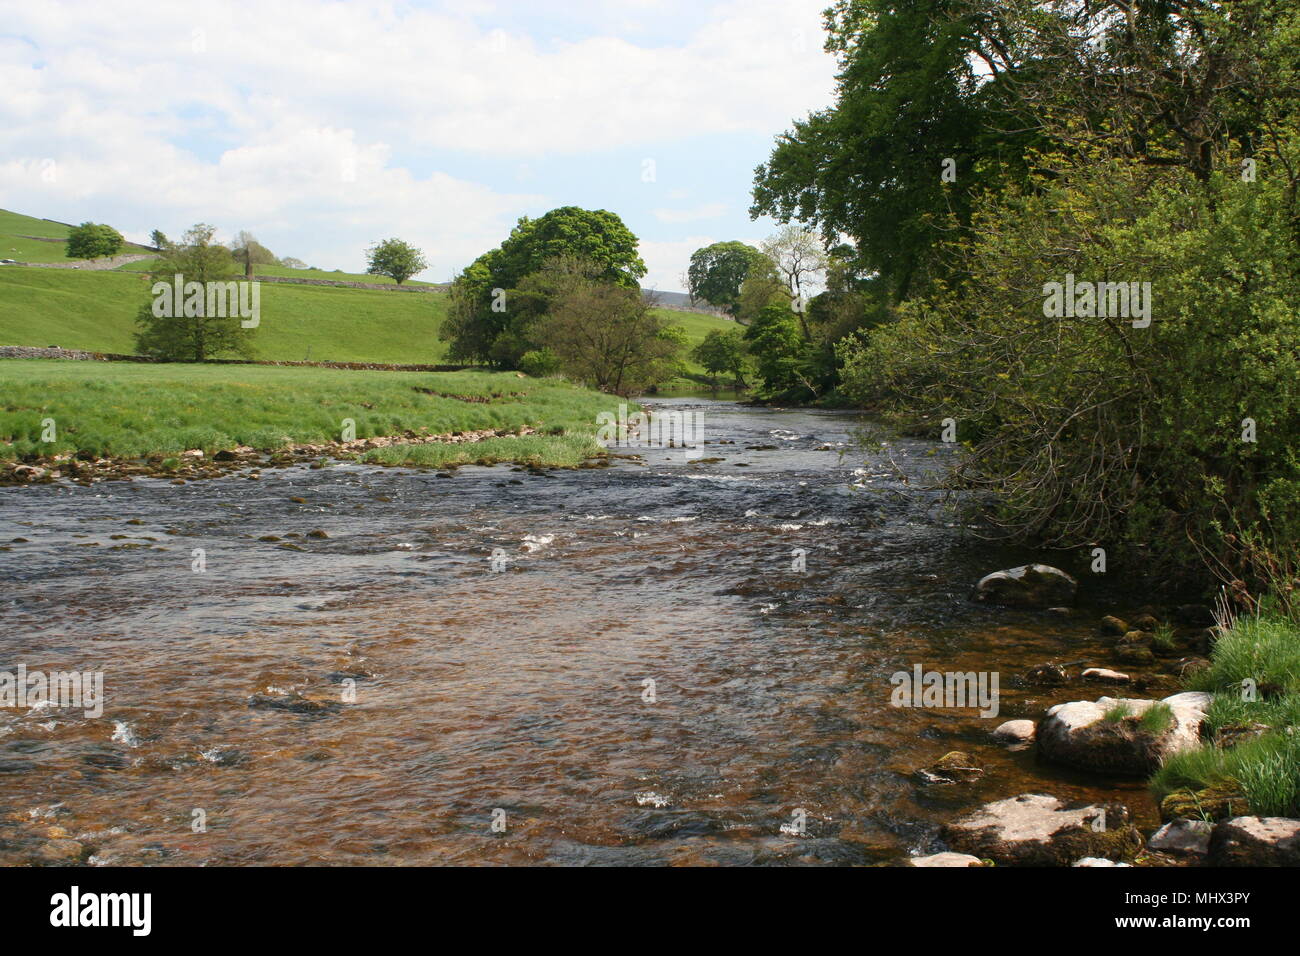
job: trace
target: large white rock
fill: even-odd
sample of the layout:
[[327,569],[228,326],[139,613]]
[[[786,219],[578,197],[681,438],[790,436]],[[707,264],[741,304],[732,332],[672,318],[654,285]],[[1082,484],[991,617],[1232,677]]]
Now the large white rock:
[[1072,865],[1075,867],[1131,867],[1131,864],[1123,862],[1117,862],[1104,858],[1090,857],[1086,857],[1079,860]]
[[[1040,755],[1047,760],[1094,772],[1134,776],[1148,776],[1171,754],[1196,746],[1200,740],[1200,727],[1210,700],[1209,693],[1185,692],[1163,699],[1172,712],[1173,722],[1166,729],[1150,730],[1141,728],[1136,719],[1157,703],[1153,700],[1103,697],[1095,701],[1077,701],[1060,704],[1050,708],[1038,727],[1036,737]],[[1122,704],[1129,714],[1128,720],[1105,721],[1106,712]]]
[[1073,604],[1077,591],[1077,581],[1066,572],[1051,566],[1036,563],[988,574],[977,583],[971,596],[973,601],[1015,607],[1046,608]]
[[943,838],[953,849],[1004,864],[1044,865],[1066,865],[1080,857],[1094,855],[1127,855],[1142,848],[1142,839],[1135,829],[1120,820],[1107,820],[1105,808],[1097,805],[1069,807],[1053,796],[1042,794],[1024,794],[989,804],[943,827]]

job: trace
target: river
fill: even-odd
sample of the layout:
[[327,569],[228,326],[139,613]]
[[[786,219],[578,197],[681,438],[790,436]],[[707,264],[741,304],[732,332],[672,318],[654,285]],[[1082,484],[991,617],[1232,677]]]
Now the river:
[[[891,441],[888,457],[866,459],[853,445],[857,419],[846,412],[749,408],[725,402],[665,399],[706,415],[706,461],[689,463],[678,450],[649,451],[604,470],[554,471],[467,467],[451,474],[342,465],[263,470],[260,481],[236,476],[175,486],[161,479],[0,489],[1,669],[102,671],[106,702],[100,718],[62,708],[0,709],[0,863],[23,863],[57,830],[84,844],[91,864],[887,864],[934,847],[938,825],[968,807],[1026,790],[1070,799],[1124,799],[1140,824],[1156,818],[1141,782],[1116,784],[1036,764],[1032,750],[1010,751],[989,740],[993,726],[1081,694],[1026,685],[1017,675],[1043,660],[1106,662],[1094,624],[1123,598],[1090,580],[1072,616],[987,609],[966,599],[982,573],[1043,556],[989,547],[966,534],[925,481],[948,462],[949,447],[912,439]],[[890,674],[914,667],[1000,673],[1000,713],[891,707]],[[987,772],[972,784],[926,787],[912,772],[957,748],[977,756]]]

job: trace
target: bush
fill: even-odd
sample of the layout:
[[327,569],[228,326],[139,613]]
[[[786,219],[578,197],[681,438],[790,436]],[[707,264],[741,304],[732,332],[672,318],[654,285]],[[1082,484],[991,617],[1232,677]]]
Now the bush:
[[68,235],[66,253],[67,258],[89,259],[116,255],[124,243],[122,235],[111,226],[86,222],[70,230]]
[[[1129,546],[1144,556],[1147,571],[1187,572],[1200,556],[1229,578],[1249,575],[1262,591],[1264,571],[1239,544],[1244,533],[1267,541],[1279,566],[1293,570],[1300,537],[1279,531],[1295,524],[1300,462],[1291,441],[1300,429],[1300,288],[1294,263],[1300,253],[1291,217],[1294,202],[1281,175],[1243,183],[1232,164],[1202,182],[1183,170],[1156,168],[1118,158],[1041,156],[1042,172],[1025,185],[985,199],[976,212],[974,237],[955,242],[951,254],[966,264],[966,278],[904,305],[898,322],[841,344],[846,390],[856,398],[925,419],[955,418],[973,445],[954,478],[961,487],[994,492],[993,524],[1004,533],[1058,547]],[[1076,318],[1047,314],[1047,283],[1063,283],[1068,273],[1081,281],[1150,282],[1151,323],[1144,328],[1125,317]]]
[[522,355],[518,364],[519,369],[531,377],[547,377],[559,374],[560,368],[560,361],[549,348],[531,350]]

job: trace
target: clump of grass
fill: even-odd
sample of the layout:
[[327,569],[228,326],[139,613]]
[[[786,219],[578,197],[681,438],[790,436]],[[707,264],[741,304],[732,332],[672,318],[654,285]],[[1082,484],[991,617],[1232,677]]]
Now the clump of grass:
[[1172,755],[1150,781],[1153,789],[1161,797],[1177,790],[1235,789],[1244,794],[1251,812],[1259,815],[1300,816],[1300,665],[1300,628],[1281,615],[1267,611],[1234,619],[1216,641],[1210,667],[1190,677],[1189,687],[1214,694],[1205,720],[1214,733],[1233,728],[1263,731],[1253,736],[1248,735],[1226,747],[1207,744]]
[[1278,732],[1247,740],[1226,749],[1208,745],[1176,753],[1168,758],[1152,779],[1151,785],[1159,798],[1184,787],[1195,792],[1213,788],[1239,789],[1245,796],[1252,813],[1267,816],[1295,816],[1300,814],[1300,737],[1293,733]]
[[1153,734],[1160,734],[1171,728],[1175,722],[1175,717],[1171,706],[1163,701],[1157,701],[1144,711],[1138,721],[1138,728],[1145,732]]
[[1250,615],[1236,618],[1231,627],[1221,634],[1213,649],[1211,667],[1196,674],[1190,682],[1191,689],[1221,693],[1240,690],[1243,681],[1250,680],[1257,686],[1272,685],[1289,694],[1300,693],[1300,629],[1280,616],[1270,615]]
[[498,437],[467,444],[399,444],[372,450],[360,457],[360,461],[394,466],[441,467],[470,464],[487,465],[506,462],[552,467],[575,467],[590,458],[603,453],[604,449],[590,434],[535,434],[516,437]]
[[1172,651],[1175,645],[1174,631],[1168,624],[1160,624],[1152,635],[1150,643],[1154,650],[1163,651]]
[[1117,701],[1106,709],[1103,714],[1102,720],[1107,723],[1116,723],[1120,722],[1130,715],[1129,709],[1127,704],[1121,701]]

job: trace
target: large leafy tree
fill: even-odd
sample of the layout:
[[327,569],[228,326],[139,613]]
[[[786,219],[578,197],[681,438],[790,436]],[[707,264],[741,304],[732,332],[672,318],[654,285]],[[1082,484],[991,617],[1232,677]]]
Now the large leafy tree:
[[738,328],[725,330],[712,330],[705,337],[692,351],[692,358],[699,364],[713,377],[715,387],[717,384],[717,376],[724,373],[730,374],[736,387],[741,388],[745,387],[745,377],[748,351],[743,330]]
[[[142,306],[137,316],[136,349],[139,354],[165,360],[201,362],[222,353],[233,353],[246,357],[251,357],[253,329],[242,327],[238,314],[223,316],[205,314],[207,299],[205,294],[203,308],[187,310],[181,301],[172,299],[167,309],[156,308],[156,298]],[[184,284],[198,283],[205,288],[211,283],[226,282],[238,278],[239,270],[229,250],[214,241],[215,227],[205,224],[197,224],[185,233],[181,240],[166,246],[152,273],[157,282],[171,285],[179,277]]]
[[621,395],[637,394],[678,372],[683,338],[678,328],[670,326],[639,291],[599,278],[599,267],[594,266],[584,275],[572,275],[558,286],[545,315],[537,320],[532,333],[538,343],[558,360],[559,368],[571,377],[599,389]]
[[738,312],[741,287],[745,280],[756,267],[761,268],[766,257],[761,250],[740,241],[717,242],[696,250],[691,256],[687,276],[689,293],[693,299],[701,300],[725,310],[734,317]]
[[[935,220],[953,209],[964,222],[972,193],[990,180],[974,171],[991,156],[1016,157],[1031,137],[1008,119],[1000,80],[984,81],[976,54],[992,44],[982,38],[969,4],[960,0],[923,0],[902,4],[884,0],[838,0],[826,11],[827,49],[839,57],[837,104],[797,122],[779,140],[768,161],[756,169],[753,215],[769,214],[784,222],[797,220],[817,228],[829,243],[851,237],[862,271],[882,273],[896,300],[906,298],[917,285],[946,270],[932,254],[941,224]],[[946,182],[944,169],[952,169],[956,178]]]
[[85,222],[69,231],[66,246],[66,256],[70,258],[89,259],[115,255],[123,245],[124,239],[116,229],[108,225]]
[[449,354],[454,359],[511,368],[538,343],[529,338],[528,328],[538,315],[548,312],[553,293],[542,284],[529,284],[524,280],[541,273],[552,263],[579,261],[591,280],[635,291],[647,269],[637,252],[638,240],[616,214],[603,210],[587,210],[576,207],[560,207],[535,220],[523,217],[501,246],[482,255],[456,277],[452,286],[449,313],[439,334],[450,343]]
[[379,242],[367,250],[367,273],[387,276],[393,279],[398,285],[427,268],[429,264],[420,250],[402,240],[393,238]]

